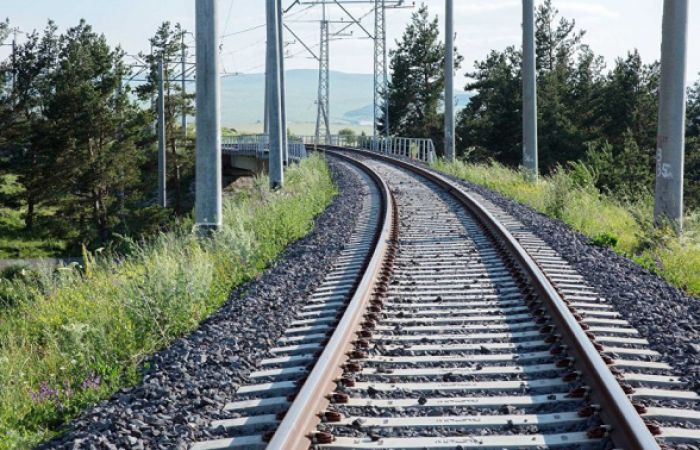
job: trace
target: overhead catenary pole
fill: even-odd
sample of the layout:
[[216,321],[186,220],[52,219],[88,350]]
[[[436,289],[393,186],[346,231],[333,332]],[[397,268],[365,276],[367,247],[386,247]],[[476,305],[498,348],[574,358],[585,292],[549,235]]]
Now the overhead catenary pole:
[[18,71],[17,66],[17,33],[18,33],[17,29],[13,29],[12,52],[12,88],[14,92],[16,86],[17,82],[16,83]]
[[317,117],[315,143],[319,143],[322,134],[326,145],[330,144],[331,137],[330,126],[330,104],[329,100],[330,86],[330,58],[329,60],[330,25],[328,20],[326,20],[326,13],[325,3],[322,4],[322,19],[320,23],[320,40],[319,63],[319,77],[317,107]]
[[654,217],[657,225],[661,225],[668,221],[678,232],[682,231],[683,221],[683,196],[686,94],[686,75],[688,16],[688,0],[665,0],[663,14],[661,56],[661,70],[657,139],[655,202]]
[[157,68],[157,81],[158,85],[157,108],[157,125],[158,147],[158,193],[157,197],[158,205],[164,208],[167,208],[167,184],[166,161],[166,138],[165,115],[164,77],[164,61],[161,54],[158,59]]
[[218,26],[217,0],[196,0],[196,7],[196,132],[195,211],[196,228],[203,234],[219,229],[222,224],[222,169],[221,154],[220,93],[218,42]]
[[[386,5],[385,0],[375,0],[374,60],[374,131],[373,135],[376,137],[378,133],[388,137],[390,126],[388,92],[388,74],[386,44]],[[384,121],[381,131],[379,128],[379,123],[381,117]]]
[[453,0],[446,0],[446,35],[445,48],[446,52],[445,65],[445,102],[444,141],[445,155],[448,161],[454,161],[455,157],[455,128],[454,105],[454,7]]
[[281,51],[279,47],[278,30],[278,0],[266,0],[267,36],[267,50],[266,55],[267,63],[266,82],[268,87],[269,145],[269,169],[270,185],[272,189],[280,189],[283,185],[283,161],[282,138],[280,64]]
[[[388,65],[386,38],[386,9],[411,8],[416,5],[404,5],[405,0],[297,0],[284,12],[287,12],[297,5],[306,6],[321,6],[323,10],[322,22],[331,23],[338,23],[345,25],[331,36],[336,36],[353,26],[358,26],[374,43],[374,63],[373,136],[375,137],[379,134],[389,135],[390,125],[389,110]],[[329,88],[327,81],[328,77],[323,75],[325,70],[321,69],[319,77],[319,94],[317,122],[316,144],[320,139],[321,129],[327,122],[330,114],[327,103],[324,107],[323,94],[327,95]],[[362,17],[356,18],[343,4],[370,4],[374,13],[375,25],[374,36],[362,23]],[[321,51],[318,57],[289,27],[285,27],[306,49],[315,59],[319,60],[319,68],[328,67],[328,59],[329,51],[327,43],[330,39],[324,39],[328,27],[321,25]],[[327,20],[325,12],[326,4],[333,4],[340,8],[351,20],[347,21],[335,22]],[[380,128],[379,122],[383,117],[384,122]]]
[[[269,113],[268,109],[269,103],[269,94],[268,87],[267,78],[265,78],[264,87],[264,109],[263,114],[264,112],[263,127],[263,134],[268,136],[269,130]],[[268,73],[269,69],[267,65],[268,61],[266,57],[265,73]]]
[[278,43],[280,55],[279,60],[280,70],[280,93],[281,115],[282,141],[283,161],[284,165],[288,165],[289,160],[288,147],[287,122],[286,111],[286,90],[285,73],[284,50],[284,18],[281,0],[277,0],[277,7]]
[[538,174],[537,104],[536,69],[534,18],[534,7],[533,0],[522,0],[523,12],[523,60],[522,64],[523,94],[523,165],[533,180],[537,178]]
[[186,102],[186,97],[187,93],[186,88],[186,67],[187,47],[184,41],[185,32],[182,34],[181,51],[181,68],[182,74],[181,79],[182,101],[182,110],[181,125],[182,129],[183,137],[186,141],[188,134],[187,129],[188,123],[187,119]]

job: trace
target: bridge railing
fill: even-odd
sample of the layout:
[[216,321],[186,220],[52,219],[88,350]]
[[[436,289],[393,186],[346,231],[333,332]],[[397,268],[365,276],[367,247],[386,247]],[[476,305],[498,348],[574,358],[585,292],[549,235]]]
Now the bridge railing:
[[[436,156],[435,147],[432,139],[396,137],[349,136],[338,135],[332,135],[327,144],[325,139],[320,139],[318,145],[329,145],[343,147],[360,148],[392,155],[405,157],[422,161],[429,164],[433,162]],[[316,140],[315,136],[301,136],[300,139],[308,145],[312,145],[316,144]]]
[[[269,155],[269,135],[259,134],[257,135],[244,135],[222,138],[222,148],[225,153],[253,156],[259,159],[268,159]],[[296,162],[307,156],[307,151],[303,140],[295,137],[288,137],[288,147],[289,159]]]
[[404,157],[422,161],[429,164],[434,161],[436,154],[433,139],[396,137],[380,137],[358,136],[356,147],[379,152],[391,155]]

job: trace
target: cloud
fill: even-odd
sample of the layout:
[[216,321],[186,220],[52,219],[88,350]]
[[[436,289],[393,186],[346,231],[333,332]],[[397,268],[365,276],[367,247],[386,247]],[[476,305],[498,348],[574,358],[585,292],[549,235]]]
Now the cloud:
[[571,1],[562,1],[555,4],[556,8],[563,12],[572,12],[586,14],[594,16],[609,18],[616,18],[620,17],[618,13],[609,9],[605,6],[600,4],[593,4],[589,2]]
[[475,14],[499,11],[505,9],[515,8],[520,6],[520,1],[510,0],[505,1],[477,2],[471,2],[467,3],[461,2],[455,8],[455,12],[461,14],[466,13],[471,14]]
[[506,42],[510,44],[511,43],[519,43],[523,36],[519,34],[502,34],[496,35],[490,34],[486,34],[481,37],[476,37],[460,39],[460,43],[465,44],[469,44],[473,45],[478,44],[485,44]]

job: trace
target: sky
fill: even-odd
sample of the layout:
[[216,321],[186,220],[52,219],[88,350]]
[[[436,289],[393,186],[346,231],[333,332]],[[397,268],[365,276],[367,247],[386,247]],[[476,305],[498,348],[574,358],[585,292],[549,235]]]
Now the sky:
[[[84,18],[113,45],[121,45],[129,54],[149,50],[148,39],[162,21],[180,22],[187,30],[194,31],[194,0],[0,0],[0,17],[9,17],[12,25],[23,31],[43,28],[48,18],[52,18],[62,30]],[[554,0],[554,4],[565,17],[576,20],[577,25],[588,31],[585,40],[596,53],[604,56],[610,68],[616,57],[624,57],[629,50],[637,48],[646,63],[660,58],[662,0]],[[492,49],[502,49],[509,45],[520,45],[521,0],[455,0],[455,14],[456,46],[465,59],[461,72],[468,71]],[[263,72],[264,68],[265,20],[265,0],[217,0],[219,4],[222,68],[227,74]],[[330,57],[332,70],[359,73],[372,73],[372,42],[368,39],[360,39],[365,32],[354,26],[352,35],[343,35],[331,43]],[[290,10],[285,20],[295,33],[316,52],[318,44],[321,8],[298,5]],[[700,76],[700,7],[697,1],[691,1],[689,24],[688,79],[690,84]],[[317,64],[296,38],[287,33],[286,38],[287,69],[316,68]],[[387,15],[389,48],[400,36],[415,8],[389,10]],[[444,0],[425,0],[432,15],[438,15],[443,27]],[[328,17],[333,20],[348,20],[348,15],[335,5],[328,4]],[[371,11],[371,5],[353,5],[346,8],[357,18]],[[373,31],[373,17],[371,13],[361,21],[368,30]],[[0,50],[0,57],[6,57],[9,47],[4,45]],[[286,8],[294,0],[282,0]],[[338,31],[342,24],[334,24],[332,30]]]

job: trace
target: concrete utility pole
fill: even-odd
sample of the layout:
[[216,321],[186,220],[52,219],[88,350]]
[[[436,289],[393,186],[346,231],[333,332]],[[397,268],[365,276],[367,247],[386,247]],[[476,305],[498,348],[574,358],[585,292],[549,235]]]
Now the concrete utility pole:
[[[263,130],[263,134],[267,135],[269,132],[269,113],[268,109],[269,105],[269,94],[268,87],[267,78],[265,78],[264,87],[264,107]],[[265,73],[269,73],[268,61],[266,57]]]
[[13,91],[16,86],[17,70],[16,62],[17,56],[17,31],[15,30],[13,31],[12,50],[12,85]]
[[538,176],[538,154],[537,131],[537,98],[536,75],[535,37],[534,24],[534,7],[533,0],[523,0],[523,64],[522,68],[523,76],[523,165],[530,174],[534,181]]
[[267,32],[267,66],[266,80],[268,88],[269,140],[269,169],[270,185],[273,190],[283,187],[283,169],[282,128],[280,64],[281,51],[279,47],[278,30],[278,0],[266,0]]
[[446,37],[445,46],[446,50],[445,67],[445,122],[444,139],[445,155],[448,161],[454,161],[455,157],[455,128],[454,105],[454,9],[453,0],[446,0]]
[[688,0],[664,0],[662,32],[660,94],[657,137],[655,202],[654,218],[658,226],[668,219],[678,232],[682,231],[683,219],[683,198],[686,90],[687,35],[688,27]]
[[277,0],[277,30],[278,36],[280,75],[280,93],[281,115],[282,141],[283,162],[286,167],[289,161],[288,148],[287,121],[286,112],[286,91],[285,74],[284,51],[284,18],[281,0]]
[[164,62],[162,54],[158,59],[157,70],[158,86],[157,109],[158,159],[158,205],[164,208],[167,208],[167,181],[166,158],[166,138],[165,115],[164,77]]
[[222,173],[221,148],[219,60],[218,55],[218,25],[217,0],[196,0],[196,103],[197,107],[196,122],[196,187],[195,210],[196,228],[201,232],[205,233],[219,229],[222,224]]
[[187,47],[184,42],[184,33],[182,34],[181,53],[181,69],[182,73],[181,82],[182,96],[183,108],[182,113],[181,124],[183,131],[183,138],[186,139],[188,135],[187,128],[188,125],[186,107],[185,109],[187,92],[186,89],[186,65]]

